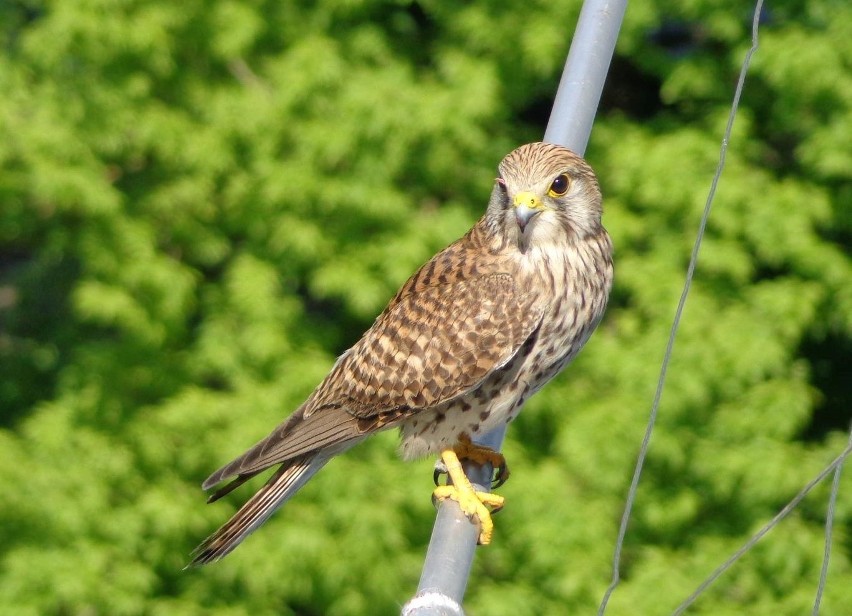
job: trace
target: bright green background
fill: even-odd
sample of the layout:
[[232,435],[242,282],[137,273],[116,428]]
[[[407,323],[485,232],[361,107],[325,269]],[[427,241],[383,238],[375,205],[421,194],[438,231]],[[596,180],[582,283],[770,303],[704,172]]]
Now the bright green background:
[[[335,461],[231,557],[213,567],[182,572],[188,553],[247,497],[244,490],[209,508],[198,486],[204,476],[260,438],[300,402],[412,271],[482,214],[498,160],[517,144],[541,138],[578,10],[579,1],[479,2],[10,0],[0,3],[0,530],[0,610],[4,614],[107,615],[394,614],[414,591],[431,526],[431,459],[408,465],[395,458],[396,435],[386,433]],[[667,614],[842,449],[850,416],[852,347],[852,145],[852,5],[843,0],[770,1],[672,364],[625,548],[622,582],[607,614]],[[713,0],[632,2],[588,154],[606,194],[605,222],[617,246],[616,285],[606,319],[576,364],[532,401],[510,431],[506,448],[513,471],[492,547],[479,550],[466,604],[471,615],[591,614],[609,581],[613,543],[693,239],[713,172],[733,87],[750,35],[749,3]],[[691,614],[810,614],[822,555],[827,486],[823,486],[699,600]],[[852,601],[852,468],[842,480],[824,614],[847,614]]]

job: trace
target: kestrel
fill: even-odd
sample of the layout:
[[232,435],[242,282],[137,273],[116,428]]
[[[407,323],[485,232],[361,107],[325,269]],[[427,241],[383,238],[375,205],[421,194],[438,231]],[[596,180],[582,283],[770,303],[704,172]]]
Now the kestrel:
[[464,236],[434,256],[407,281],[359,341],[336,361],[330,372],[301,406],[262,441],[206,479],[204,490],[233,478],[207,500],[213,502],[269,467],[279,468],[229,521],[195,549],[192,564],[204,564],[223,558],[293,495],[332,458],[379,431],[398,426],[401,433],[401,454],[404,459],[440,453],[454,485],[437,487],[435,497],[457,499],[467,515],[480,523],[480,544],[490,541],[492,525],[487,505],[499,509],[503,498],[475,492],[460,470],[459,457],[504,467],[500,454],[472,444],[471,439],[515,418],[525,401],[566,366],[586,342],[604,314],[613,276],[611,241],[601,222],[602,200],[596,177],[586,162],[566,148],[546,143],[532,143],[519,147],[502,159],[485,214]]

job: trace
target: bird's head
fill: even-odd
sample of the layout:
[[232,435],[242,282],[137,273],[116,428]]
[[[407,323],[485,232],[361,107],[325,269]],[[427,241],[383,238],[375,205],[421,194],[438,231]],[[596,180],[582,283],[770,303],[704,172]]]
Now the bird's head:
[[601,195],[595,175],[590,166],[580,157],[562,146],[539,142],[520,146],[505,157],[499,166],[486,217],[489,225],[499,229],[504,236],[515,240],[522,247],[535,243],[540,245],[550,242],[563,242],[596,234],[600,231],[602,210]]

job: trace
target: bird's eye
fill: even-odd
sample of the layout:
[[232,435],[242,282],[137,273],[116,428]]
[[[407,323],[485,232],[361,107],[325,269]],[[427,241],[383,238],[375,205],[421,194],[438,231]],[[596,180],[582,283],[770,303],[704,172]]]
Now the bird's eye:
[[570,182],[567,174],[561,174],[554,179],[549,188],[548,193],[551,197],[559,197],[565,195],[568,190]]
[[505,194],[506,191],[506,183],[504,179],[500,177],[499,177],[495,179],[496,182],[500,187]]

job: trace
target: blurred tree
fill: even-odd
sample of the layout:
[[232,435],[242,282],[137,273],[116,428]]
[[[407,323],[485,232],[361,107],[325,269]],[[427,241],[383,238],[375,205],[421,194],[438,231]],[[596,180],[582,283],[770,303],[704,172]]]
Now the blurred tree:
[[[483,210],[496,163],[512,147],[542,134],[580,3],[419,2],[80,0],[73,2],[18,0],[0,4],[0,406],[0,605],[4,614],[394,614],[415,587],[432,522],[430,460],[408,466],[395,460],[395,436],[387,434],[335,461],[259,533],[222,565],[181,572],[191,548],[228,515],[228,504],[206,508],[197,486],[207,473],[258,439],[298,404],[416,267],[464,231]],[[612,601],[610,614],[666,614],[841,449],[849,420],[852,317],[850,134],[852,127],[852,9],[846,2],[821,0],[770,7],[764,16],[761,37],[681,332],[626,547],[624,582]],[[608,583],[612,544],[690,247],[715,163],[733,86],[749,37],[749,11],[738,2],[698,1],[631,4],[588,157],[599,173],[607,200],[605,221],[617,245],[617,283],[607,321],[569,372],[534,399],[509,433],[507,451],[515,471],[493,545],[479,555],[468,595],[471,614],[590,612]],[[694,611],[716,614],[801,614],[812,603],[822,552],[825,497],[823,489],[702,597]],[[841,614],[850,602],[852,484],[847,472],[840,495],[834,553],[823,614]]]

